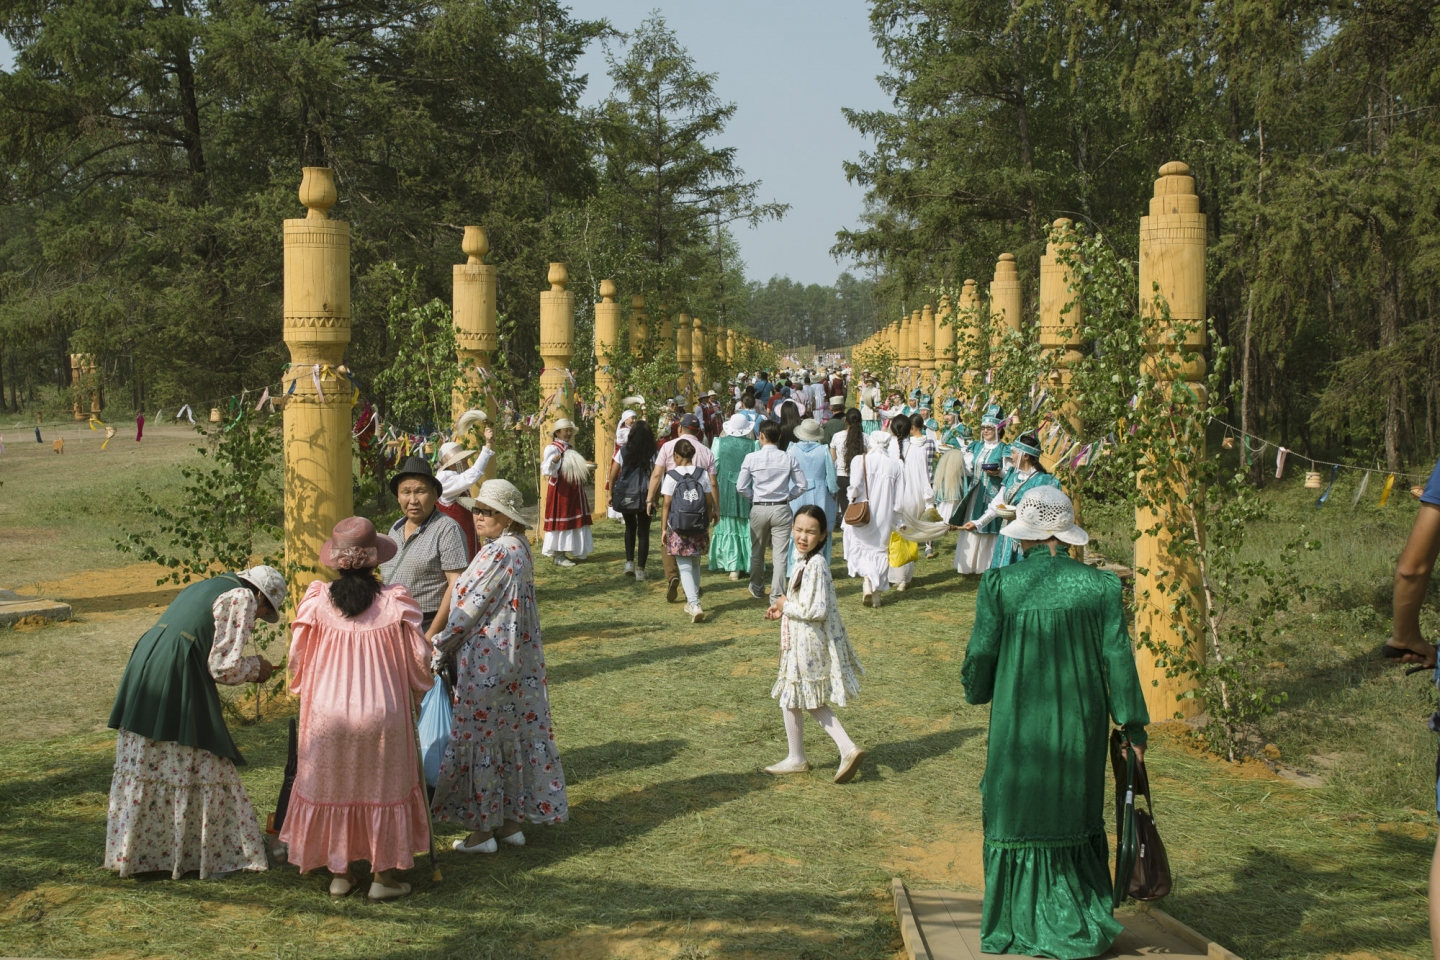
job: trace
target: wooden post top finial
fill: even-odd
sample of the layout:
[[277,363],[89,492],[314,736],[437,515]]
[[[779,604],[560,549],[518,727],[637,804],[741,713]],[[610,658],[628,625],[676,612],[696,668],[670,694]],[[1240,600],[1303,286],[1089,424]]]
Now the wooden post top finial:
[[299,192],[299,200],[308,210],[306,219],[328,219],[328,211],[337,201],[338,195],[334,180],[333,169],[326,167],[304,167]]
[[467,255],[469,264],[475,264],[482,263],[484,257],[490,250],[487,229],[481,226],[465,226],[462,241],[462,251]]
[[553,262],[549,264],[548,281],[551,285],[552,292],[564,292],[569,278],[566,264],[562,262]]
[[604,303],[613,303],[617,292],[617,288],[615,282],[610,279],[603,279],[600,284],[600,294]]

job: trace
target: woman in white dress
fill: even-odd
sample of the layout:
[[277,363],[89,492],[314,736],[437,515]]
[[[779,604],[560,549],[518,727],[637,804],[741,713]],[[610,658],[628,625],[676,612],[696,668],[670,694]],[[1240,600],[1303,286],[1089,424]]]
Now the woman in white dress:
[[869,503],[870,521],[862,526],[846,526],[843,542],[849,575],[863,577],[863,604],[868,607],[879,607],[881,595],[889,589],[889,545],[895,524],[898,501],[903,483],[903,469],[895,449],[895,439],[889,432],[881,430],[868,435],[869,452],[852,460],[848,467],[851,503]]

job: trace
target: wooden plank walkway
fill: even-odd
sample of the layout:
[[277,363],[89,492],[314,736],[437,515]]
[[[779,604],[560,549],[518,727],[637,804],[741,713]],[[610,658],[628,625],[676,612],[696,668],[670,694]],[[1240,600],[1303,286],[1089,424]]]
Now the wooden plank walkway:
[[[999,955],[982,954],[979,943],[982,898],[979,894],[938,890],[909,890],[899,878],[893,878],[892,887],[901,933],[911,960],[991,960]],[[1141,903],[1139,912],[1118,916],[1125,929],[1103,958],[1167,957],[1176,960],[1241,960],[1230,951],[1197,933],[1156,907]]]

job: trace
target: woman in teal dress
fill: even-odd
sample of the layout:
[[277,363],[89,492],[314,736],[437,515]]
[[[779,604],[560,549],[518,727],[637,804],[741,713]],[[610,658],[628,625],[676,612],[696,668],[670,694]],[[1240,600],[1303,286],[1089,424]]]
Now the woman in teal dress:
[[752,437],[753,423],[744,413],[737,413],[726,420],[721,437],[717,437],[712,448],[716,463],[716,478],[720,518],[712,537],[709,555],[709,568],[713,571],[729,573],[732,580],[748,573],[750,564],[750,534],[749,529],[750,501],[738,493],[736,486],[741,465],[746,455],[758,449],[758,444]]
[[[818,422],[812,419],[801,420],[795,431],[795,440],[787,451],[799,466],[808,484],[806,491],[789,502],[793,513],[806,504],[819,507],[825,512],[830,530],[834,527],[836,518],[838,483],[835,465],[828,448],[825,444],[823,430]],[[794,568],[798,555],[792,541],[787,574]],[[820,551],[826,562],[830,562],[830,541],[828,537]]]
[[[963,530],[981,528],[998,518],[998,510],[1002,505],[1012,507],[1019,503],[1029,491],[1042,487],[1059,487],[1059,481],[1045,470],[1040,461],[1040,444],[1034,432],[1023,435],[1009,445],[1012,458],[1001,485],[1001,490],[992,500],[980,518],[964,525]],[[1019,561],[1021,557],[1018,541],[1005,535],[1002,529],[996,541],[989,569],[1000,568]]]
[[983,952],[1078,960],[1105,953],[1123,927],[1112,916],[1112,888],[1105,820],[1108,721],[1121,725],[1142,759],[1149,719],[1125,622],[1120,582],[1116,576],[1071,559],[1065,547],[1088,542],[1088,535],[1074,523],[1073,505],[1057,486],[1031,490],[1019,503],[1016,520],[1002,527],[1002,535],[1024,545],[1023,560],[983,574],[977,594],[975,622],[961,673],[967,702],[991,705],[986,768],[981,782],[985,887],[981,926]]
[[1010,446],[1003,442],[1004,419],[999,407],[992,405],[984,412],[980,431],[981,439],[971,441],[963,447],[966,478],[965,493],[958,507],[947,520],[961,531],[957,536],[955,570],[962,574],[980,574],[991,567],[1000,525],[998,517],[991,515],[983,525],[979,521],[993,500],[1002,492],[1003,464],[1011,455]]

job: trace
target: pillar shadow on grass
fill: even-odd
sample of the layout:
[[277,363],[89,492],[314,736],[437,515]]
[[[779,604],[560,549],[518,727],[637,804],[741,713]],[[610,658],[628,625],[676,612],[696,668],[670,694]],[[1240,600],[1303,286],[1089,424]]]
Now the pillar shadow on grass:
[[669,660],[687,657],[703,656],[732,645],[733,638],[700,643],[678,644],[635,651],[631,653],[587,660],[575,660],[547,667],[547,682],[552,685],[583,679],[596,675]]
[[568,785],[578,784],[604,775],[666,764],[690,744],[685,739],[665,739],[653,741],[610,741],[606,743],[564,750],[561,759]]
[[867,748],[867,756],[861,766],[861,771],[867,778],[880,779],[878,766],[883,764],[897,773],[904,773],[923,761],[938,758],[960,747],[967,741],[985,732],[978,726],[940,731],[905,740],[882,743]]

